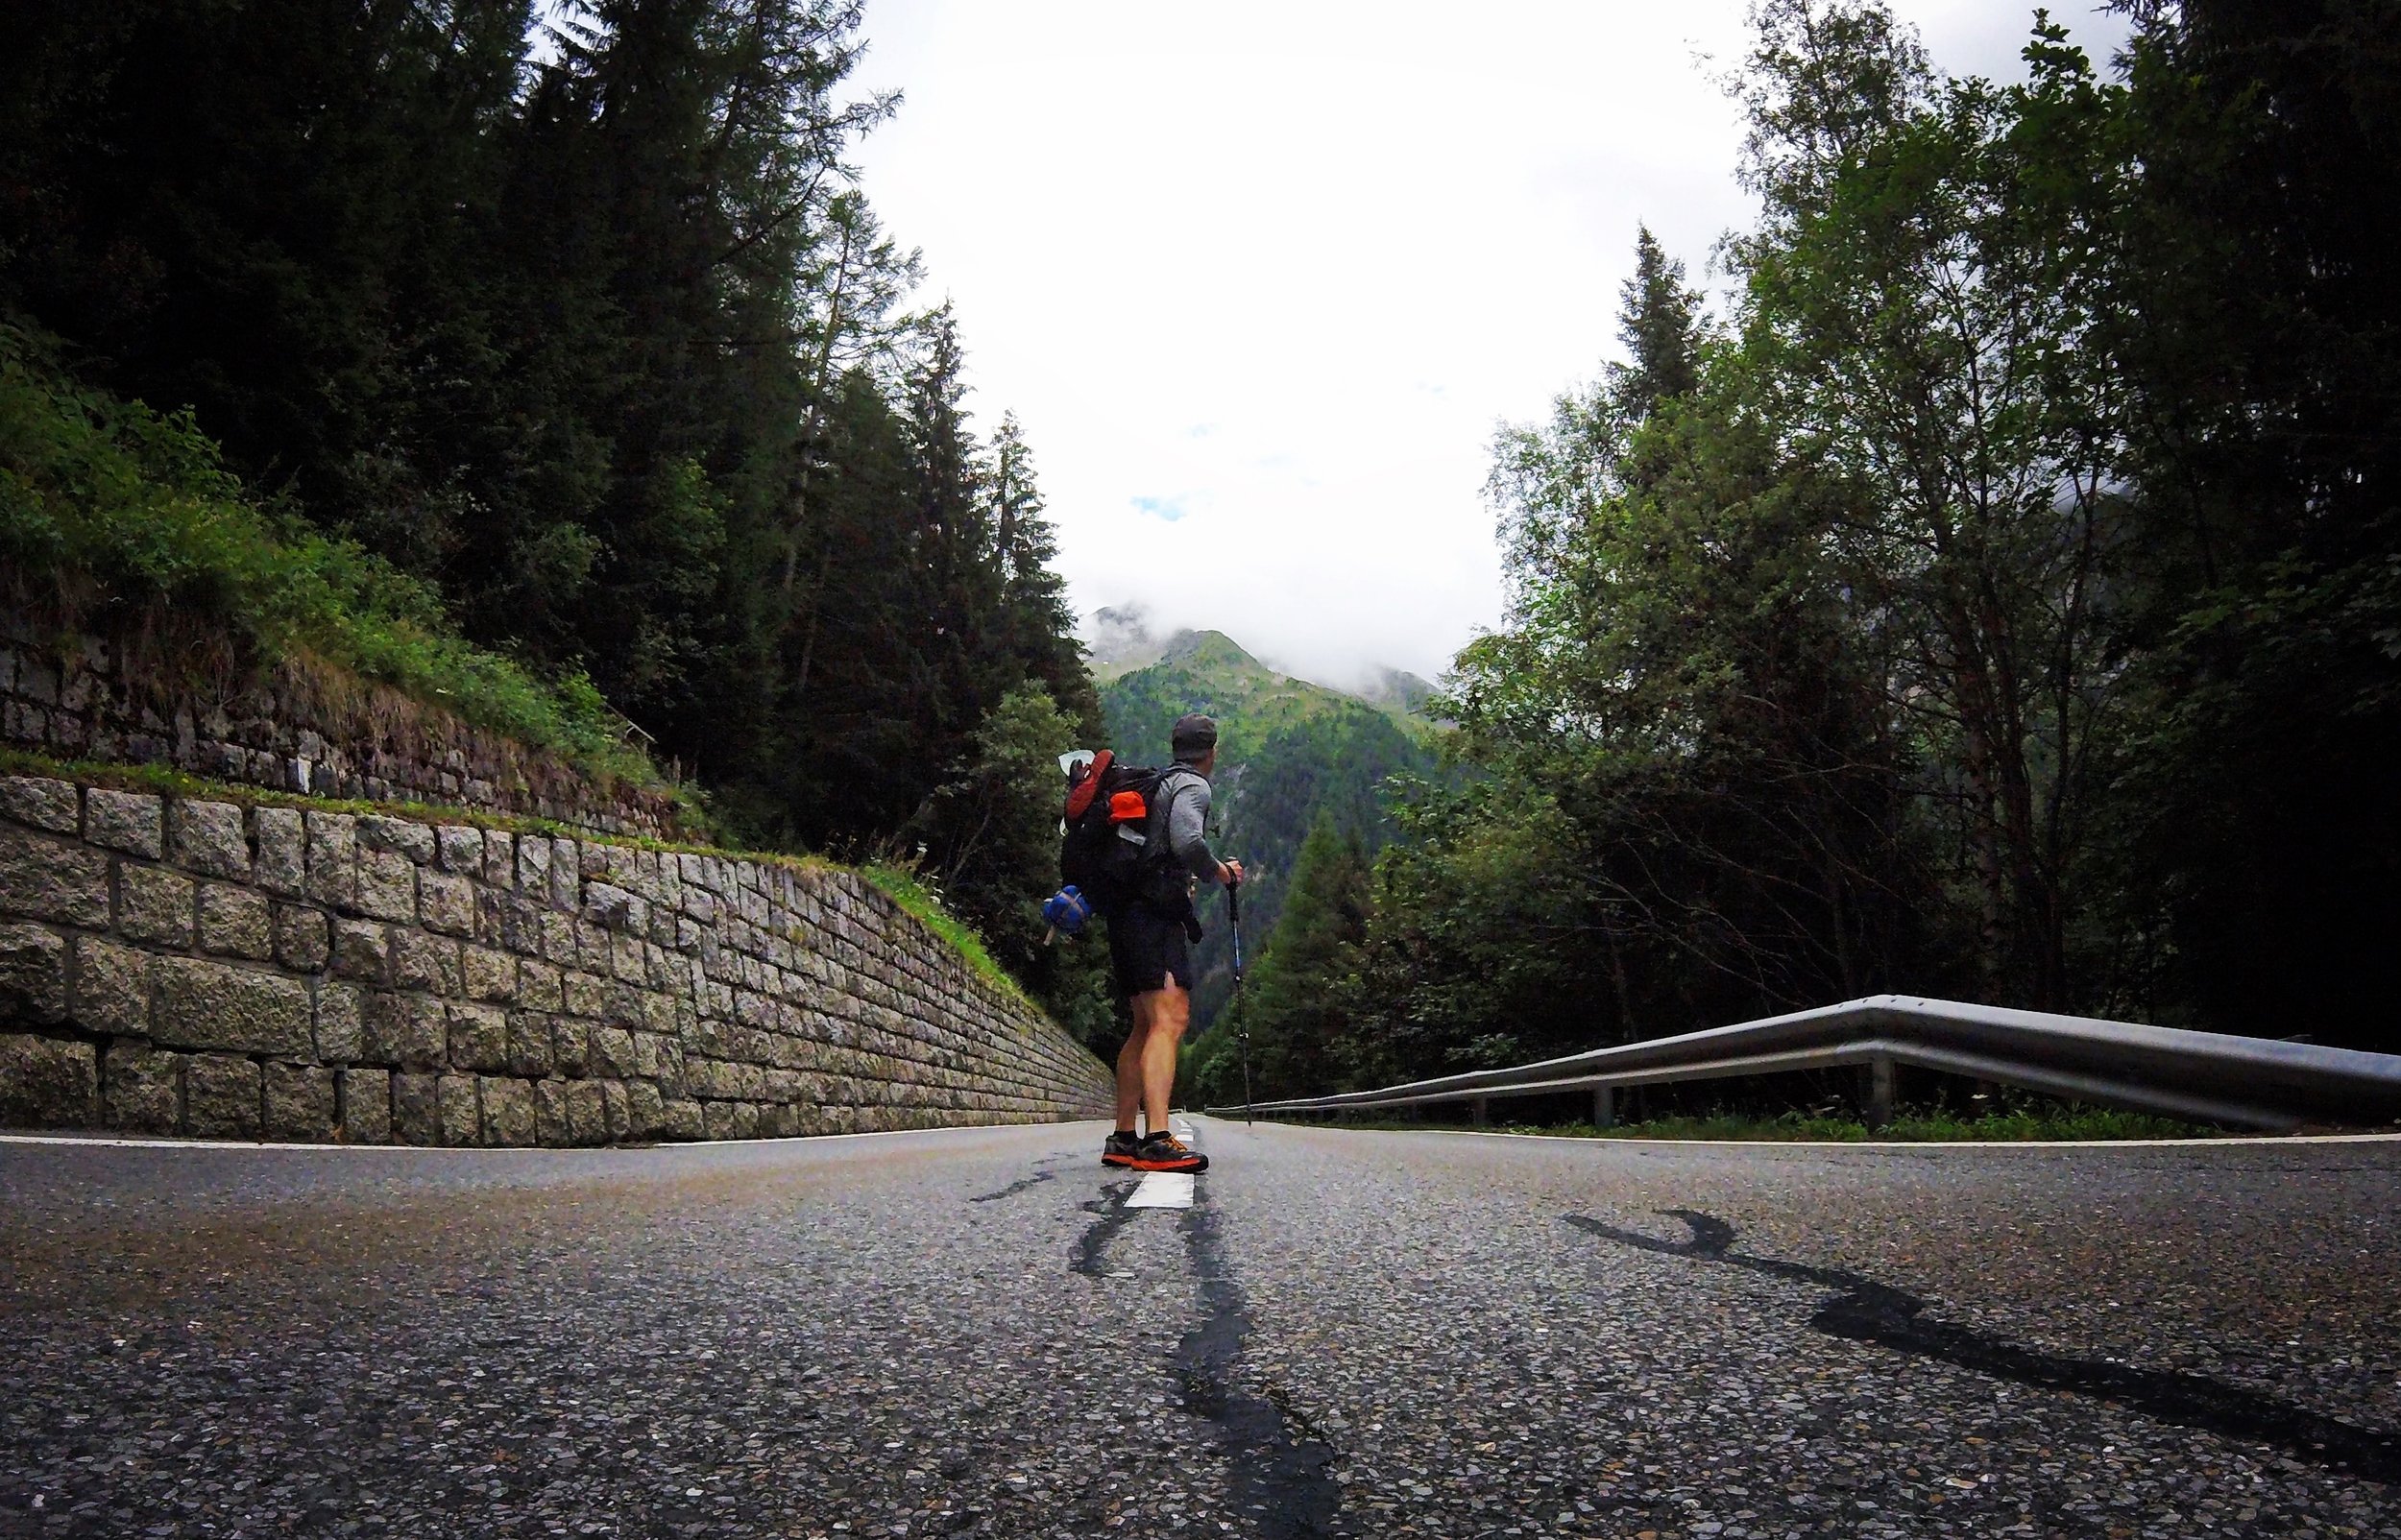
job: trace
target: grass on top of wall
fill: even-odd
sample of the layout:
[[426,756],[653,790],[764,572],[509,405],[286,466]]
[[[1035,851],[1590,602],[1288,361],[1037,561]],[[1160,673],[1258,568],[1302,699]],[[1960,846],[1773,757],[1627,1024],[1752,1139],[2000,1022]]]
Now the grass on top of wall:
[[661,779],[643,754],[622,740],[621,721],[582,674],[544,681],[515,660],[475,646],[457,634],[435,589],[361,547],[252,497],[186,411],[163,414],[73,382],[41,338],[0,320],[0,568],[9,600],[55,617],[63,631],[103,611],[170,621],[201,637],[234,638],[257,661],[344,670],[391,686],[424,706],[566,758],[586,770],[654,785]]
[[956,949],[982,977],[1007,996],[1038,1011],[1016,979],[992,957],[980,932],[946,908],[938,895],[909,869],[884,862],[872,862],[859,869],[861,876],[914,918]]

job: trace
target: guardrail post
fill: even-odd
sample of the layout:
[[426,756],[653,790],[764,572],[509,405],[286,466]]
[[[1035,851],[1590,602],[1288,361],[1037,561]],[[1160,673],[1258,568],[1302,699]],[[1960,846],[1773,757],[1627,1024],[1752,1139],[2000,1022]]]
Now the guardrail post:
[[1892,1121],[1895,1092],[1895,1062],[1888,1056],[1879,1055],[1872,1058],[1862,1071],[1865,1123],[1871,1129],[1881,1129]]
[[1469,1105],[1470,1117],[1473,1126],[1480,1128],[1487,1126],[1489,1122],[1489,1098],[1480,1096],[1471,1099]]
[[1607,1086],[1594,1087],[1592,1094],[1592,1121],[1595,1129],[1607,1129],[1614,1126],[1613,1088]]

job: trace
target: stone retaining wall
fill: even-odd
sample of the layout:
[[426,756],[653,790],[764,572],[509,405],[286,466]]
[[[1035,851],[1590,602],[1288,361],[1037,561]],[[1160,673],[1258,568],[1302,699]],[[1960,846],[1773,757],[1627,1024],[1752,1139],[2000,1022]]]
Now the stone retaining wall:
[[20,776],[0,780],[0,1126],[92,1127],[236,1138],[512,1145],[729,1138],[1053,1119],[1105,1112],[1110,1081],[1090,1053],[853,873],[352,813],[150,795]]
[[548,820],[613,835],[676,840],[681,807],[667,790],[594,778],[557,758],[367,681],[346,680],[338,700],[302,676],[239,670],[213,688],[186,680],[154,690],[105,638],[63,641],[20,623],[0,638],[0,742],[59,758],[165,764],[198,777],[297,795],[399,803],[415,802]]

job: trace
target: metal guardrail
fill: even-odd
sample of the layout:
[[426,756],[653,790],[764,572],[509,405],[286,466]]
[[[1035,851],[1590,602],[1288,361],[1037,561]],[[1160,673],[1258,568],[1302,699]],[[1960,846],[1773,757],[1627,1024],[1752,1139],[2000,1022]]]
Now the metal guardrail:
[[1895,1065],[1905,1065],[2074,1099],[2201,1121],[2279,1131],[2309,1122],[2376,1124],[2401,1119],[2401,1056],[1899,996],[1879,997],[1668,1038],[1618,1046],[1512,1068],[1459,1074],[1363,1092],[1257,1103],[1257,1113],[1311,1112],[1466,1102],[1481,1123],[1490,1099],[1589,1091],[1597,1124],[1610,1125],[1617,1088],[1856,1066],[1863,1070],[1868,1122],[1877,1126],[1891,1117]]

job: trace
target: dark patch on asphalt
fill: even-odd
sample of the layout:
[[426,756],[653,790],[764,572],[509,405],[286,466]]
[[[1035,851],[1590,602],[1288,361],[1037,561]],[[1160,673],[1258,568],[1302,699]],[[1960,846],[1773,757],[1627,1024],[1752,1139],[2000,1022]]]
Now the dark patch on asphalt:
[[1839,1290],[1809,1318],[1808,1326],[1831,1336],[1870,1342],[2017,1383],[2117,1402],[2158,1420],[2278,1448],[2293,1458],[2339,1473],[2386,1483],[2401,1483],[2401,1435],[2327,1417],[2273,1396],[2195,1374],[2052,1355],[1954,1325],[1922,1318],[1926,1300],[1854,1273],[1734,1252],[1733,1225],[1694,1210],[1661,1210],[1690,1230],[1689,1241],[1672,1242],[1574,1214],[1563,1217],[1575,1228],[1637,1249],[1710,1263]]
[[1182,1231],[1200,1287],[1200,1323],[1179,1340],[1174,1362],[1187,1410],[1214,1424],[1232,1474],[1232,1501],[1238,1511],[1253,1519],[1267,1540],[1296,1540],[1354,1534],[1342,1514],[1340,1489],[1330,1474],[1335,1456],[1276,1385],[1264,1398],[1238,1387],[1234,1373],[1249,1325],[1247,1301],[1226,1260],[1205,1189],[1183,1214]]
[[1106,1277],[1106,1248],[1115,1236],[1142,1210],[1125,1208],[1118,1191],[1112,1190],[1101,1197],[1079,1204],[1080,1209],[1096,1216],[1077,1241],[1070,1262],[1071,1271],[1094,1277]]
[[1034,1174],[1012,1183],[998,1191],[971,1197],[968,1201],[981,1204],[1002,1200],[1018,1194],[1035,1186],[1053,1179],[1055,1173],[1048,1170],[1037,1170]]

